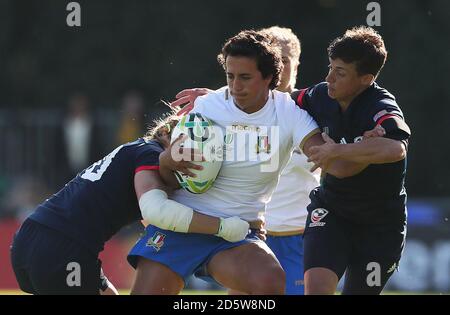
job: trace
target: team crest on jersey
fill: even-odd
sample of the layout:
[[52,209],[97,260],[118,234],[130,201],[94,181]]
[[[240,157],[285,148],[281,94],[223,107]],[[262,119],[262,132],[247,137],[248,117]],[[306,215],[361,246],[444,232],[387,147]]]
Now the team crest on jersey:
[[232,144],[232,143],[234,139],[234,135],[231,133],[227,133],[224,138],[224,141],[225,145],[229,145]]
[[257,137],[256,152],[257,154],[262,153],[270,154],[271,151],[271,147],[269,141],[269,136],[259,136]]
[[146,246],[150,246],[154,248],[157,251],[159,251],[164,244],[164,240],[166,236],[166,235],[160,232],[156,232],[153,236],[153,237],[149,239],[146,245]]
[[313,222],[309,224],[309,227],[323,226],[327,223],[325,222],[321,222],[321,221],[328,213],[329,212],[325,209],[321,208],[316,208],[318,209],[313,210],[311,214],[311,220]]

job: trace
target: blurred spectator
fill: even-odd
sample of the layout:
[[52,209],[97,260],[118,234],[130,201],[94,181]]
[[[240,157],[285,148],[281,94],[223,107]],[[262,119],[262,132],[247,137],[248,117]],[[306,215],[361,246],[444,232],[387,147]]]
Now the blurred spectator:
[[70,97],[68,104],[68,111],[62,126],[62,149],[65,159],[65,165],[60,166],[68,169],[61,171],[64,176],[63,181],[65,182],[76,175],[80,171],[99,159],[103,154],[97,126],[95,122],[95,118],[90,109],[90,102],[86,95],[79,93]]
[[49,197],[50,193],[48,188],[43,181],[35,177],[24,175],[19,175],[11,181],[2,204],[0,206],[3,210],[1,214],[2,217],[16,218],[22,221],[35,209],[35,207]]
[[129,91],[124,97],[122,103],[122,116],[120,120],[117,136],[116,140],[117,144],[122,144],[128,142],[133,141],[138,138],[145,133],[146,127],[146,122],[144,114],[144,104],[142,96],[138,92],[134,91]]
[[10,214],[8,210],[5,206],[4,204],[4,200],[6,197],[7,190],[9,185],[8,178],[5,176],[0,175],[0,220],[1,218],[10,216]]

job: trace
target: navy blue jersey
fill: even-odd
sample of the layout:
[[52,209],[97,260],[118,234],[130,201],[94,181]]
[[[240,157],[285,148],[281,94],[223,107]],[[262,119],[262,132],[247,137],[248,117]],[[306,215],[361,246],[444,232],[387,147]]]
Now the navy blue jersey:
[[117,148],[108,155],[81,172],[62,189],[39,206],[30,218],[38,222],[61,232],[73,239],[78,241],[96,253],[103,250],[104,243],[124,226],[142,218],[134,186],[134,174],[142,170],[159,170],[159,154],[163,151],[163,147],[156,141],[147,141],[141,138],[136,141],[122,145]]
[[[354,143],[362,140],[363,133],[374,128],[377,124],[382,126],[386,131],[386,137],[402,141],[407,145],[410,134],[410,130],[404,121],[403,114],[396,102],[394,96],[374,83],[354,99],[344,113],[337,101],[329,97],[326,83],[321,83],[310,88],[294,92],[292,96],[299,106],[308,112],[315,120],[323,132],[327,133],[336,143]],[[326,205],[343,216],[355,222],[368,223],[380,223],[405,218],[406,191],[404,185],[406,170],[406,159],[398,162],[382,164],[372,164],[355,176],[339,179],[329,174],[324,177],[320,188],[313,192]],[[403,123],[399,124],[391,117],[399,117]]]

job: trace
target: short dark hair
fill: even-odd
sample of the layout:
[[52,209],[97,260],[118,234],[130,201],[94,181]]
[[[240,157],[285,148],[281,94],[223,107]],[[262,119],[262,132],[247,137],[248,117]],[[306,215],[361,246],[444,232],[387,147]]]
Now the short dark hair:
[[229,56],[242,56],[255,59],[258,69],[261,73],[263,78],[265,79],[272,75],[272,80],[269,86],[270,89],[275,89],[279,84],[283,66],[281,49],[277,45],[273,45],[273,39],[269,35],[260,33],[253,30],[244,30],[233,37],[227,40],[217,58],[219,62],[224,68],[226,71],[226,58]]
[[351,63],[355,62],[357,71],[359,75],[369,74],[373,74],[376,78],[384,65],[387,58],[387,52],[382,37],[372,28],[364,26],[359,26],[346,31],[344,35],[335,39],[328,47],[328,56],[334,60],[338,58],[347,63]]

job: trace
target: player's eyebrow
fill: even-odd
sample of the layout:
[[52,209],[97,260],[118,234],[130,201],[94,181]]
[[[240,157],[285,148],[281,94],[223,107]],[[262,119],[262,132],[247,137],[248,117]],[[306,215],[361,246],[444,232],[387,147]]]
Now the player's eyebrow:
[[231,75],[242,76],[251,76],[251,74],[249,73],[239,73],[235,74],[231,72],[226,72],[227,75]]
[[[340,70],[346,71],[348,69],[344,69],[346,68],[340,66],[335,66],[337,67],[333,67],[335,68],[333,69]],[[332,68],[332,65],[330,64],[329,63],[328,68]]]

